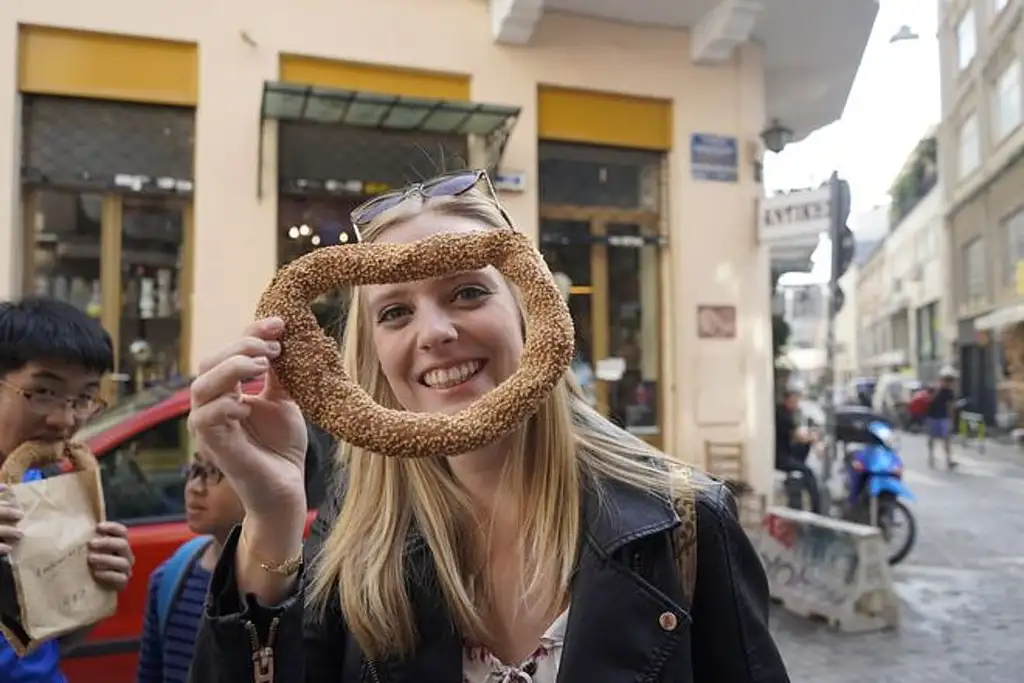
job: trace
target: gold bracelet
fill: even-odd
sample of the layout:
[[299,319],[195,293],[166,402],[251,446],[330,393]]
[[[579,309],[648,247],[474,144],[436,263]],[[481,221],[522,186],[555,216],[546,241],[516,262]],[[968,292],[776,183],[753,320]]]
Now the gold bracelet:
[[[279,563],[273,563],[265,561],[261,558],[257,557],[255,558],[259,563],[260,568],[264,571],[277,575],[284,576],[292,576],[303,566],[303,553],[300,548],[298,555],[292,558]],[[240,535],[240,544],[243,544],[247,549],[251,551],[251,546],[246,536],[246,529],[243,523]]]

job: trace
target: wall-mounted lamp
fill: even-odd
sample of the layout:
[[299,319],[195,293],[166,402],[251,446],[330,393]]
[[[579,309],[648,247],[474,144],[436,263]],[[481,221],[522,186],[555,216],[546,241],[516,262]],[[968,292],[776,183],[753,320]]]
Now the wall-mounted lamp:
[[792,130],[782,125],[778,119],[774,119],[771,125],[760,133],[760,136],[766,149],[774,153],[780,153],[792,140],[794,135]]

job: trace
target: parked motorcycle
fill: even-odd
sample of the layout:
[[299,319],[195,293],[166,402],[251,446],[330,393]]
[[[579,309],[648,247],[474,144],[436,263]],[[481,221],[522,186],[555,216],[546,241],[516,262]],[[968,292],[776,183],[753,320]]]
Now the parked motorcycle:
[[902,480],[904,464],[898,453],[898,437],[891,423],[870,411],[857,407],[844,407],[836,412],[837,440],[845,445],[846,459],[847,496],[842,516],[849,521],[878,527],[889,546],[889,563],[894,566],[908,556],[916,540],[916,519],[904,500],[914,502],[917,498]]

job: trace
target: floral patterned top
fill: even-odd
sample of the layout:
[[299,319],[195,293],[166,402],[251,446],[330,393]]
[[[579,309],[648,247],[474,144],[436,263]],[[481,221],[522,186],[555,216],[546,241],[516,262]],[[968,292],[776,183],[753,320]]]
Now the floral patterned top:
[[555,683],[562,652],[568,613],[567,609],[552,624],[541,638],[540,644],[534,652],[517,666],[510,666],[505,664],[485,647],[466,643],[463,650],[463,683]]

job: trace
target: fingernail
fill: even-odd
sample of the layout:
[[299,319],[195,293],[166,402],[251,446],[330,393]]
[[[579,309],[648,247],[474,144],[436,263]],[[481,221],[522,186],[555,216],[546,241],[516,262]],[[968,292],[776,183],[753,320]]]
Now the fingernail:
[[269,366],[269,359],[265,357],[259,357],[255,359],[257,366],[264,367]]
[[266,325],[268,329],[278,329],[284,326],[284,321],[279,317],[271,317],[266,320]]
[[268,352],[272,355],[277,355],[280,353],[281,347],[280,343],[276,342],[277,341],[273,341],[268,343]]

